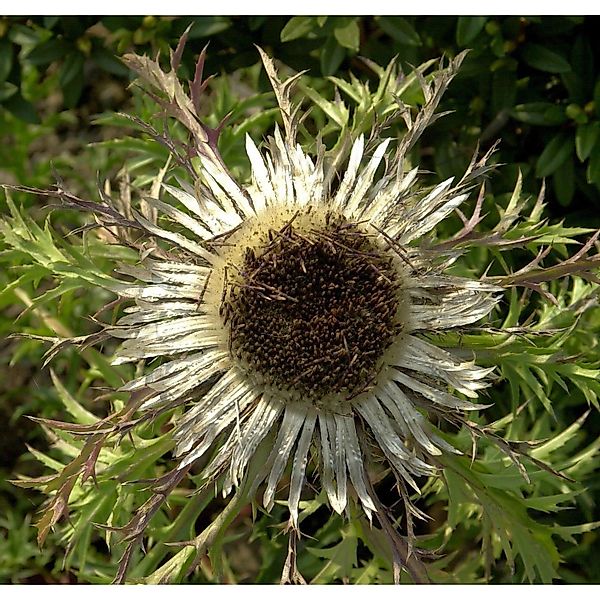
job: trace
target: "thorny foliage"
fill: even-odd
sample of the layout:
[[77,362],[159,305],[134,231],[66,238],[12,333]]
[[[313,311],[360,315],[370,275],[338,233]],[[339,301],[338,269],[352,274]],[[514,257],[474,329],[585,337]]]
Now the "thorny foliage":
[[[557,389],[581,391],[587,403],[598,409],[598,347],[585,339],[598,323],[598,232],[547,223],[543,218],[543,189],[536,201],[521,196],[521,178],[503,210],[482,184],[471,216],[460,214],[462,229],[428,241],[433,249],[443,249],[457,261],[454,267],[509,289],[509,305],[498,310],[491,324],[449,332],[435,342],[468,355],[475,350],[481,365],[496,366],[506,393],[490,392],[502,417],[489,424],[484,414],[457,423],[458,433],[445,433],[466,455],[439,457],[444,478],[431,478],[419,499],[397,484],[396,495],[403,509],[390,502],[377,508],[378,527],[352,508],[346,525],[335,516],[315,532],[316,546],[291,531],[285,548],[267,529],[279,516],[257,516],[253,535],[265,541],[261,576],[268,578],[270,553],[286,554],[282,581],[304,582],[303,572],[315,583],[335,581],[377,582],[400,581],[404,569],[412,581],[452,581],[453,552],[467,522],[478,528],[482,549],[469,550],[472,560],[459,577],[468,582],[489,579],[502,554],[510,571],[525,580],[549,582],[558,577],[559,552],[554,537],[574,542],[573,535],[592,530],[598,523],[565,526],[531,516],[530,509],[553,514],[585,492],[581,482],[593,471],[599,440],[576,452],[578,436],[585,414],[564,431],[555,431],[551,418]],[[225,531],[254,496],[251,473],[219,514],[197,534],[194,527],[221,484],[204,480],[201,467],[172,471],[170,424],[180,414],[177,406],[162,407],[139,416],[136,411],[145,393],[107,392],[113,410],[100,419],[83,407],[51,372],[58,393],[73,423],[37,418],[64,460],[30,449],[54,474],[34,479],[20,478],[15,484],[42,490],[49,497],[37,525],[40,545],[51,531],[69,514],[69,524],[59,525],[67,547],[66,564],[76,563],[81,574],[94,581],[86,562],[87,548],[99,527],[109,550],[120,554],[116,582],[139,581],[150,583],[180,581],[198,569],[206,580],[223,580]],[[110,265],[135,263],[141,254],[167,259],[172,251],[152,237],[163,182],[186,174],[195,181],[199,149],[222,163],[218,142],[226,120],[210,128],[203,117],[209,80],[203,80],[204,50],[200,55],[188,96],[176,73],[185,45],[185,36],[171,56],[171,70],[165,73],[156,61],[131,54],[125,58],[165,117],[179,122],[188,134],[176,136],[167,125],[162,131],[138,117],[129,117],[143,134],[166,147],[176,168],[163,164],[145,192],[137,190],[125,173],[116,197],[108,184],[99,186],[99,201],[84,200],[70,193],[59,178],[51,191],[14,186],[6,192],[11,215],[0,222],[6,250],[21,272],[4,294],[47,278],[56,285],[32,299],[20,293],[29,311],[38,311],[55,336],[27,335],[50,343],[44,366],[69,344],[77,346],[108,388],[118,389],[132,374],[124,367],[111,366],[92,346],[108,339],[109,325],[85,337],[66,334],[42,309],[68,290],[103,288],[118,297],[96,315],[116,310],[128,283],[110,274]],[[297,84],[329,121],[325,133],[336,131],[338,140],[324,154],[326,182],[334,190],[336,168],[345,162],[353,139],[363,132],[371,132],[371,141],[400,117],[407,130],[395,151],[398,164],[408,164],[421,130],[441,116],[435,109],[463,56],[427,75],[431,61],[404,78],[393,62],[385,69],[372,65],[380,80],[375,92],[352,76],[350,82],[332,78],[337,90],[331,101],[304,84],[301,72],[282,82],[270,58],[259,50],[278,102],[284,129],[292,137],[300,134],[313,149],[325,143],[307,134],[301,102],[294,95]],[[49,218],[42,228],[16,208],[9,195],[15,190],[59,199],[61,205],[93,213],[95,223],[63,240],[52,230]],[[412,518],[428,519],[427,509],[436,502],[446,505],[449,519],[426,536],[418,533]],[[301,503],[300,523],[311,518],[324,503],[323,493],[313,501]],[[475,155],[467,173],[472,184],[489,169]],[[369,549],[371,558],[359,566],[357,551],[359,539]],[[594,234],[571,256],[565,250],[584,234]],[[534,256],[523,265],[515,264],[515,250]],[[422,105],[418,110],[401,99],[418,94]],[[386,472],[381,472],[374,485],[389,486]],[[502,213],[492,228],[488,223],[497,209]],[[99,569],[101,582],[110,577],[107,568]],[[201,559],[209,553],[213,572]],[[147,547],[143,557],[138,550],[145,540]],[[539,400],[548,415],[534,407]],[[538,308],[530,307],[536,292]],[[309,551],[300,555],[300,543]]]

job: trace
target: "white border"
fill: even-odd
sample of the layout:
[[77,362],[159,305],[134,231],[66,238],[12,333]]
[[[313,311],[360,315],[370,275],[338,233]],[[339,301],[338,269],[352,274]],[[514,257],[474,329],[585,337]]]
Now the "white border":
[[[76,3],[57,0],[51,3],[39,0],[22,0],[2,7],[3,14],[9,16],[56,14],[65,15],[93,14],[110,15],[190,15],[215,14],[213,9],[218,8],[218,15],[266,14],[271,15],[337,15],[344,14],[359,15],[370,14],[434,15],[438,14],[471,15],[489,14],[494,15],[533,15],[564,14],[567,8],[569,15],[593,14],[592,3],[584,0],[571,0],[567,5],[538,0],[491,2],[484,3],[480,0],[461,0],[450,4],[437,1],[404,2],[377,0],[347,0],[343,2],[328,0],[294,0],[286,2],[279,0],[256,0],[252,3],[235,0],[221,0],[218,4],[206,3],[196,0],[131,0],[105,0],[101,3]],[[504,600],[508,592],[513,600],[527,599],[533,591],[544,595],[544,600],[555,600],[565,591],[565,586],[512,586],[443,586],[437,585],[406,589],[389,586],[376,586],[377,600],[391,599],[396,600],[404,593],[416,594],[419,600],[456,600],[480,600],[483,594],[487,600]],[[213,586],[200,592],[197,587],[180,585],[175,588],[150,586],[107,587],[91,585],[85,588],[86,600],[104,600],[107,592],[116,599],[138,597],[142,600],[162,600],[173,593],[177,593],[177,600],[197,600],[199,594],[208,593]],[[281,596],[310,598],[316,600],[338,593],[343,594],[345,599],[357,598],[364,600],[366,589],[362,586],[303,586],[295,587],[266,586],[249,586],[244,593],[260,595],[261,600],[281,600]],[[82,590],[77,586],[42,586],[44,597],[50,600],[80,600]],[[583,586],[577,585],[578,599],[597,598],[600,586]],[[236,586],[218,586],[218,599],[238,598],[239,590]],[[2,597],[9,600],[23,594],[21,587],[0,585]]]

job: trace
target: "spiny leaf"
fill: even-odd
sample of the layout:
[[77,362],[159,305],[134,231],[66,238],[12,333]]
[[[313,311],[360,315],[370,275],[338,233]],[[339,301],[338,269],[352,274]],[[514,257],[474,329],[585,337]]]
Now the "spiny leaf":
[[322,549],[307,547],[307,550],[314,555],[326,559],[326,563],[317,575],[311,580],[311,584],[327,583],[337,579],[342,581],[351,576],[353,568],[357,566],[357,554],[358,540],[356,536],[356,532],[350,523],[341,531],[342,539],[338,544],[328,549]]

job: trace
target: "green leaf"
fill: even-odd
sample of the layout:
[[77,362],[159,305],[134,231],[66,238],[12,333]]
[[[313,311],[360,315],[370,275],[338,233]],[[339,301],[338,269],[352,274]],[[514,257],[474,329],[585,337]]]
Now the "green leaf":
[[573,439],[581,427],[587,417],[587,413],[580,417],[568,427],[561,432],[555,435],[550,439],[530,452],[531,456],[539,460],[548,460],[549,455],[566,444],[568,442]]
[[76,422],[84,425],[89,424],[95,424],[99,419],[80,405],[73,397],[64,386],[51,368],[50,373],[54,385],[58,392],[59,397],[63,403],[68,412],[72,415]]
[[344,48],[338,44],[336,38],[332,35],[330,35],[322,49],[320,59],[321,71],[323,76],[329,76],[334,74],[338,70],[346,55]]
[[193,39],[212,36],[226,30],[231,27],[231,20],[229,17],[219,16],[203,16],[194,17],[194,23],[189,33],[188,38]]
[[456,31],[456,40],[458,45],[464,47],[468,46],[473,39],[480,33],[488,19],[488,17],[467,16],[460,16],[458,19]]
[[65,59],[59,71],[59,82],[61,87],[66,87],[76,78],[82,78],[83,74],[84,56],[79,52],[71,52]]
[[[560,560],[557,549],[552,540],[553,528],[539,524],[528,516],[524,499],[508,490],[490,488],[481,481],[482,473],[471,467],[467,458],[444,455],[445,476],[451,469],[467,483],[476,498],[476,502],[481,505],[484,520],[488,520],[489,526],[498,537],[511,569],[515,558],[519,555],[523,563],[527,579],[532,583],[537,580],[536,571],[543,582],[550,583],[557,575],[555,570]],[[490,482],[495,474],[490,473],[488,475]]]
[[336,39],[340,45],[358,53],[360,41],[360,31],[356,20],[352,20],[348,24],[341,27],[336,27],[334,30],[334,34]]
[[[14,290],[17,288],[30,282],[38,282],[43,277],[50,274],[52,272],[46,268],[39,265],[31,264],[26,266],[26,271],[16,279],[5,285],[0,294],[0,302],[10,302],[10,295],[14,300]],[[2,224],[0,222],[0,229]]]
[[582,163],[584,161],[589,157],[594,146],[598,138],[598,134],[600,133],[600,122],[597,121],[592,123],[581,125],[577,127],[576,135],[575,139],[577,156]]
[[354,528],[350,522],[341,532],[343,540],[331,548],[323,549],[306,547],[308,551],[315,556],[325,559],[325,564],[318,574],[311,580],[310,584],[319,584],[330,583],[334,580],[342,580],[351,576],[353,567],[357,567],[357,556],[358,540]]
[[28,46],[40,42],[42,37],[41,30],[35,30],[29,27],[19,24],[15,24],[9,28],[8,38],[15,44],[21,46]]
[[280,34],[280,42],[287,42],[303,37],[313,29],[314,25],[314,17],[301,16],[297,16],[291,18],[285,25]]
[[347,126],[349,118],[349,112],[344,102],[340,100],[332,101],[328,101],[320,95],[313,89],[307,86],[302,86],[304,93],[318,106],[322,109],[324,113],[336,123],[342,129]]
[[504,38],[500,35],[495,35],[490,44],[490,48],[495,56],[499,58],[504,58],[506,54]]
[[559,561],[558,554],[548,534],[540,535],[516,522],[511,528],[511,532],[513,540],[513,545],[520,556],[523,563],[528,580],[532,583],[537,582],[536,573],[537,570],[542,583],[549,584],[558,577],[555,568]]
[[61,17],[57,16],[46,16],[44,17],[43,18],[44,28],[51,30],[57,24]]
[[44,66],[68,54],[72,49],[71,45],[60,39],[53,38],[38,45],[27,55],[26,60],[28,63],[36,66]]
[[76,78],[71,81],[69,85],[63,87],[63,101],[66,107],[70,108],[74,108],[77,104],[82,93],[85,80],[84,81],[82,70],[81,72],[81,76]]
[[547,496],[533,497],[525,499],[523,503],[529,508],[548,513],[555,512],[569,508],[559,505],[566,502],[572,503],[573,500],[580,492],[576,490]]
[[29,445],[28,449],[31,454],[41,463],[52,470],[57,472],[61,472],[65,465],[59,461],[30,446]]
[[8,100],[3,103],[3,107],[24,122],[32,124],[38,124],[40,121],[35,108],[32,103],[23,98],[20,92],[18,92],[11,96]]
[[594,530],[600,527],[600,521],[596,521],[580,525],[570,526],[556,526],[554,529],[555,534],[559,535],[563,539],[568,542],[573,543],[577,543],[573,535],[583,534]]
[[391,17],[380,17],[376,19],[381,29],[399,43],[410,46],[421,46],[421,40],[419,35],[408,21],[401,17]]
[[444,476],[447,485],[448,501],[448,526],[455,529],[462,520],[463,512],[460,506],[473,501],[469,490],[465,484],[464,480],[451,469],[446,468],[444,471]]
[[5,80],[8,76],[10,72],[12,65],[13,56],[12,45],[8,39],[0,39],[0,82]]
[[563,107],[549,102],[532,102],[534,103],[518,104],[510,114],[517,120],[531,125],[554,126],[561,124],[567,120]]
[[597,140],[592,150],[586,173],[587,182],[595,185],[600,188],[600,140]]
[[69,568],[75,561],[79,569],[83,569],[86,565],[88,553],[91,549],[92,532],[96,529],[94,523],[105,522],[108,518],[118,499],[115,482],[101,482],[98,487],[102,489],[98,494],[89,494],[89,500],[81,506],[77,521],[73,525],[72,534],[65,559],[65,568]]
[[543,46],[529,42],[523,49],[522,56],[524,60],[529,66],[542,71],[553,73],[565,73],[571,71],[571,67],[567,60],[559,54]]
[[546,177],[552,174],[564,163],[571,153],[573,149],[573,140],[565,134],[559,133],[549,142],[537,160],[535,173],[537,177]]
[[335,85],[351,98],[358,104],[361,104],[361,102],[366,102],[366,101],[361,93],[363,90],[358,88],[358,87],[350,84],[346,81],[336,77],[330,77],[329,79],[335,83]]
[[97,46],[93,51],[91,55],[92,60],[102,69],[107,72],[120,77],[126,76],[129,71],[121,61],[112,53],[102,46]]
[[545,125],[554,126],[562,124],[567,121],[567,117],[564,107],[559,105],[553,104],[544,112]]
[[589,40],[582,36],[577,36],[572,46],[571,53],[571,63],[574,71],[582,82],[582,87],[585,87],[586,94],[592,90],[593,81],[595,81],[594,68],[594,54],[590,46]]
[[575,103],[585,103],[586,97],[582,80],[575,72],[571,71],[570,72],[562,73],[560,76],[563,84],[566,89],[568,97]]
[[259,16],[252,16],[248,17],[248,25],[250,30],[255,31],[259,29],[265,22],[269,17],[265,15],[261,15]]
[[5,100],[9,98],[14,95],[18,91],[18,87],[14,84],[10,82],[4,81],[0,83],[0,102]]
[[492,110],[495,115],[503,109],[512,108],[514,104],[517,92],[516,83],[516,72],[511,70],[501,69],[494,72],[492,76]]
[[571,155],[553,174],[553,183],[555,192],[559,203],[563,206],[569,206],[572,200],[575,188],[574,162]]

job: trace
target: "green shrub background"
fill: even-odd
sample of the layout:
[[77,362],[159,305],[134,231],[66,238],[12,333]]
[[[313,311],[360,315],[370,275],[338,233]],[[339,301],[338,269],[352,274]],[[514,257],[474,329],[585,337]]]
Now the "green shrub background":
[[[0,182],[48,188],[53,182],[53,168],[77,192],[94,198],[98,175],[114,177],[136,146],[134,140],[115,142],[121,124],[111,113],[149,110],[129,88],[132,76],[118,58],[129,51],[167,57],[186,28],[192,23],[181,73],[191,76],[195,57],[209,43],[205,74],[232,75],[211,87],[211,117],[218,122],[253,85],[264,94],[246,129],[259,132],[273,120],[273,103],[255,44],[294,70],[308,70],[308,81],[321,91],[328,76],[346,77],[350,71],[360,80],[376,80],[370,61],[385,66],[396,54],[405,72],[429,59],[472,49],[439,108],[451,112],[427,131],[419,146],[420,164],[441,179],[462,172],[479,144],[483,151],[500,139],[496,160],[502,164],[490,181],[491,192],[499,196],[513,191],[519,169],[524,175],[524,191],[536,196],[545,179],[548,217],[571,225],[600,228],[600,19],[592,17],[403,17],[62,17],[0,18]],[[27,450],[26,443],[43,450],[48,444],[40,429],[23,417],[28,413],[55,418],[64,413],[47,369],[40,368],[45,347],[38,342],[6,337],[15,330],[47,336],[53,318],[68,332],[80,334],[94,330],[87,318],[99,304],[94,298],[65,293],[52,309],[43,308],[20,315],[36,283],[17,286],[10,252],[4,252],[0,266],[0,583],[60,583],[81,580],[76,573],[62,566],[61,540],[51,535],[41,552],[37,547],[32,519],[43,497],[30,490],[17,489],[6,481],[19,473],[41,475],[42,469]],[[598,532],[589,531],[576,546],[565,546],[560,574],[568,582],[600,582]],[[93,376],[77,352],[69,352],[52,363],[67,388],[93,397]],[[600,486],[596,477],[586,481],[587,499],[560,516],[565,525],[597,520],[595,502]],[[564,393],[554,406],[560,431],[581,415],[581,405]],[[38,223],[47,216],[47,199],[23,194],[13,196]],[[53,217],[53,228],[64,233],[81,224],[79,216],[59,209]],[[599,436],[600,418],[594,409],[582,429],[580,443],[590,443]],[[107,561],[102,545],[89,548],[98,562]],[[242,554],[236,572],[244,580]],[[7,212],[5,197],[0,194],[0,210]]]

